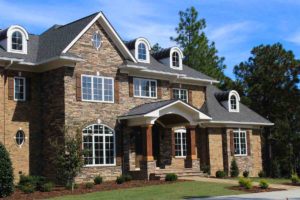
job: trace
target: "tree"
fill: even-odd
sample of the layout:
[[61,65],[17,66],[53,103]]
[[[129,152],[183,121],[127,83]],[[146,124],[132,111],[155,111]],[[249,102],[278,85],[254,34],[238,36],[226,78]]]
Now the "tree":
[[186,11],[179,11],[180,21],[177,28],[175,29],[177,33],[177,37],[171,37],[170,39],[178,44],[183,50],[185,56],[184,60],[184,64],[185,64],[220,81],[221,82],[220,86],[225,87],[226,81],[230,81],[224,74],[224,70],[226,67],[223,62],[224,62],[224,58],[217,55],[218,53],[214,42],[209,42],[209,41],[203,30],[206,28],[206,24],[205,19],[198,19],[198,14],[197,10],[193,7],[184,10]]
[[151,53],[156,53],[162,50],[163,49],[160,45],[159,43],[155,43],[152,47],[151,49]]
[[239,170],[236,160],[233,158],[231,162],[230,173],[231,177],[238,177],[239,174]]
[[[298,76],[299,72],[299,61],[296,60],[294,54],[290,51],[285,50],[281,44],[277,43],[272,45],[261,45],[253,48],[251,52],[252,56],[246,61],[241,63],[234,68],[234,73],[236,76],[236,81],[242,96],[242,102],[246,104],[255,111],[276,124],[270,129],[265,129],[264,139],[267,143],[271,143],[273,156],[272,160],[276,159],[281,170],[281,174],[288,176],[295,167],[292,162],[295,158],[295,150],[292,148],[298,145],[297,140],[299,140],[299,126],[300,108],[299,87],[298,89],[299,80]],[[298,161],[299,159],[299,152],[298,154]]]
[[13,193],[14,189],[14,185],[13,182],[14,178],[13,173],[12,163],[10,159],[9,154],[5,148],[3,144],[0,143],[0,198],[9,196]]

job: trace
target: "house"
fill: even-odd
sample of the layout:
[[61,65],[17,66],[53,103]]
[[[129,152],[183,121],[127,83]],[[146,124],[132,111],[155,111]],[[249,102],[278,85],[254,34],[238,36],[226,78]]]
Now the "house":
[[209,165],[212,176],[218,170],[229,171],[231,160],[235,157],[241,172],[247,170],[255,177],[262,168],[261,139],[261,127],[274,125],[241,103],[239,94],[235,91],[220,91],[215,85],[218,81],[183,64],[183,54],[179,47],[172,47],[156,53],[151,53],[151,42],[142,37],[124,43],[103,12],[99,12],[64,25],[55,25],[39,35],[29,34],[23,26],[13,25],[0,31],[0,103],[0,142],[4,144],[10,153],[16,178],[20,173],[42,175],[54,178],[55,168],[52,163],[54,148],[50,141],[57,139],[63,142],[65,126],[74,134],[78,129],[82,137],[82,148],[88,152],[84,159],[85,166],[76,181],[87,181],[99,174],[108,180],[113,179],[123,173],[130,173],[136,178],[144,179],[163,175],[168,172],[175,172],[179,174],[201,175],[203,167]]

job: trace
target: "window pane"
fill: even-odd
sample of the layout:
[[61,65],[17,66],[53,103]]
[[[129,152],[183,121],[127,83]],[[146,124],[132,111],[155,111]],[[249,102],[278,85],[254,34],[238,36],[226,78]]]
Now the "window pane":
[[19,31],[15,31],[12,35],[12,41],[11,39],[12,43],[12,49],[16,50],[20,50],[21,52],[22,48],[22,44],[23,40],[22,35]]
[[93,80],[93,88],[94,96],[94,100],[101,101],[103,100],[102,93],[102,78],[100,78],[94,77]]
[[234,132],[234,154],[240,154],[240,147],[239,136],[239,132]]
[[156,90],[157,84],[156,86],[156,81],[144,79],[134,79],[134,95],[140,97],[156,97]]
[[146,47],[144,43],[140,43],[138,46],[138,59],[142,60],[146,60],[146,55],[147,57],[146,51]]
[[156,82],[155,81],[151,81],[151,97],[156,97]]
[[241,139],[240,137],[241,145],[241,154],[245,155],[246,153],[246,132],[240,132],[240,135]]
[[21,77],[16,77],[14,80],[14,96],[15,100],[25,100],[25,78]]
[[104,101],[112,102],[113,100],[113,86],[112,79],[106,79],[105,77],[104,82]]
[[83,94],[82,98],[85,100],[92,100],[92,79],[91,77],[83,76],[82,77],[82,96]]
[[134,79],[134,95],[136,96],[140,96],[140,92],[139,94],[140,90],[139,92],[140,83],[139,79]]

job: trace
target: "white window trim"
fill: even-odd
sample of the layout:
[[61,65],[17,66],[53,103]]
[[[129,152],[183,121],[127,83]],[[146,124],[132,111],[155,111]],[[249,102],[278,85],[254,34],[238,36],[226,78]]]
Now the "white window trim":
[[[175,158],[186,158],[186,156],[183,156],[183,146],[182,133],[185,133],[186,135],[186,129],[182,129],[184,128],[180,129],[176,129],[174,132],[175,134],[180,133],[181,137],[180,141],[181,145],[181,150],[180,151],[182,156],[176,156],[175,154]],[[187,144],[186,142],[185,146],[188,147],[186,146]],[[176,146],[176,143],[175,144]],[[175,149],[175,146],[174,147]]]
[[[7,32],[7,52],[23,54],[27,54],[27,45],[29,37],[27,32],[23,27],[16,25],[14,25],[10,27]],[[12,35],[15,31],[19,31],[21,33],[22,37],[22,50],[18,50],[12,49]]]
[[234,133],[238,133],[239,145],[240,153],[241,151],[241,133],[245,133],[245,154],[238,153],[240,154],[233,154],[236,156],[248,156],[247,147],[247,131],[245,130],[243,130],[239,128],[240,129],[233,130],[233,136],[234,138]]
[[[240,112],[240,104],[239,106],[240,102],[239,104],[240,100],[240,97],[237,91],[233,90],[231,91],[230,92],[228,98],[228,108],[229,112]],[[231,96],[235,96],[236,100],[236,109],[231,109]]]
[[[175,88],[172,88],[173,90],[172,92],[173,96],[174,99],[174,90],[177,90],[179,91],[179,96],[181,96],[181,93],[183,90],[186,91],[186,98],[187,98],[186,102],[188,103],[188,90],[187,89]],[[180,100],[184,101],[181,99],[180,99]]]
[[[135,57],[138,62],[146,63],[150,63],[150,54],[151,46],[147,39],[143,38],[138,38],[135,43]],[[140,43],[143,43],[145,45],[146,49],[146,60],[140,59],[138,57],[138,47]]]
[[[115,98],[114,97],[114,78],[110,77],[98,76],[92,75],[88,75],[82,74],[81,77],[81,100],[85,102],[89,102],[106,103],[114,103]],[[111,79],[112,81],[112,101],[107,101],[101,100],[103,101],[97,100],[93,100],[94,96],[93,83],[93,79],[94,77],[98,78],[102,78],[102,96],[104,100],[104,78],[107,79]],[[91,77],[91,81],[92,89],[91,93],[92,97],[92,100],[88,100],[83,98],[83,77]]]
[[[142,98],[157,99],[157,80],[151,79],[137,78],[133,78],[133,93],[134,97]],[[151,97],[151,89],[149,86],[149,92],[150,96],[149,97],[147,96],[142,96],[141,93],[141,85],[140,83],[139,86],[139,95],[136,95],[135,92],[135,87],[134,83],[136,79],[137,81],[138,79],[139,83],[141,82],[141,80],[151,81],[155,82],[155,95],[156,95],[155,97]]]
[[[83,166],[86,167],[94,167],[111,166],[116,166],[116,137],[114,129],[113,129],[110,127],[104,124],[92,124],[87,126],[87,127],[89,126],[100,125],[105,126],[112,130],[113,132],[114,151],[114,163],[112,164],[88,164]],[[94,160],[95,156],[94,153],[95,155],[94,147],[95,145],[94,140],[94,136],[92,137],[93,159],[93,163],[95,162]],[[104,136],[103,142],[104,146],[103,144],[104,150],[102,151],[106,152],[104,151],[105,149],[105,136]],[[105,153],[103,158],[106,163],[106,153]],[[82,142],[83,140],[84,135],[82,132]],[[82,143],[82,149],[84,149],[83,142]],[[87,133],[86,135],[88,135]]]
[[[181,50],[177,47],[172,47],[170,51],[170,67],[173,69],[178,70],[182,70],[182,64],[183,54]],[[175,52],[177,52],[179,56],[179,67],[173,66],[172,58],[172,54]]]
[[[22,102],[26,101],[26,78],[24,77],[20,77],[16,76],[15,78],[14,76],[14,101],[22,101]],[[15,93],[17,92],[15,90],[16,86],[16,79],[22,79],[24,81],[24,85],[23,90],[24,88],[23,94],[24,92],[23,99],[16,99]]]

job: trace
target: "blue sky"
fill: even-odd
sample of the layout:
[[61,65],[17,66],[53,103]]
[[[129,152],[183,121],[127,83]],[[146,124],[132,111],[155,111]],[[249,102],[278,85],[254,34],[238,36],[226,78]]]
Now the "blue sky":
[[5,28],[10,25],[17,24],[24,26],[30,33],[39,34],[54,24],[64,24],[95,12],[99,11],[103,11],[123,39],[128,40],[136,37],[143,36],[149,39],[152,45],[157,42],[164,47],[176,45],[169,40],[169,36],[175,36],[174,28],[177,26],[179,19],[178,12],[194,5],[199,12],[199,16],[206,19],[207,23],[206,34],[211,41],[215,41],[220,56],[224,56],[227,67],[225,74],[233,78],[232,70],[234,65],[246,60],[250,55],[250,50],[255,46],[261,44],[270,44],[278,42],[282,43],[286,49],[291,50],[295,53],[296,58],[300,58],[300,0],[217,0],[153,0],[149,1],[143,0],[74,0],[70,1],[56,0],[45,0],[41,1],[27,0],[13,0],[0,0],[0,28]]

